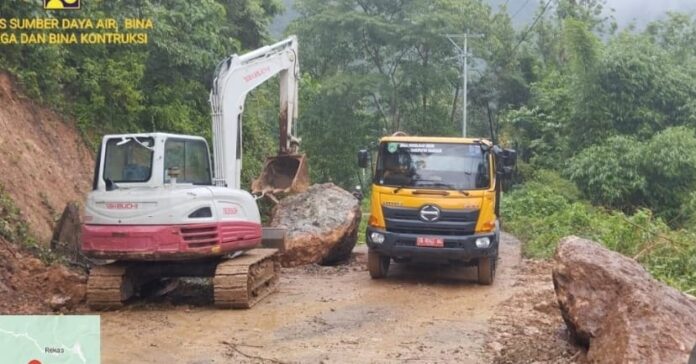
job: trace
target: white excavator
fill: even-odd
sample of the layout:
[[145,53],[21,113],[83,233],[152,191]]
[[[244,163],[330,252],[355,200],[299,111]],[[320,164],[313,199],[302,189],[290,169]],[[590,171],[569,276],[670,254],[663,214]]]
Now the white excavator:
[[[207,142],[203,137],[162,133],[148,133],[107,135],[103,137],[96,165],[92,191],[86,201],[81,250],[88,257],[112,263],[92,267],[88,281],[87,297],[88,305],[99,310],[119,307],[147,283],[164,278],[192,277],[212,277],[215,306],[247,308],[272,292],[278,282],[279,268],[276,250],[259,248],[263,235],[257,197],[305,191],[309,184],[306,158],[298,153],[299,141],[293,134],[293,125],[297,117],[298,75],[298,41],[294,36],[287,39],[240,56],[233,55],[218,64],[210,97],[212,112],[213,157],[211,162]],[[252,183],[252,194],[242,189],[240,178],[242,163],[242,116],[245,98],[249,92],[276,75],[280,78],[279,154],[266,160],[262,175]]]

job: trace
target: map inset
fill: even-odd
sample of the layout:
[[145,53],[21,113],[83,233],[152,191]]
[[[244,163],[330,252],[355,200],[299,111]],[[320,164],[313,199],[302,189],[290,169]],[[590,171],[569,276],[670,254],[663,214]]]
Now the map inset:
[[100,316],[58,316],[50,315],[40,316],[0,316],[0,362],[6,363],[59,364],[85,364],[100,363]]

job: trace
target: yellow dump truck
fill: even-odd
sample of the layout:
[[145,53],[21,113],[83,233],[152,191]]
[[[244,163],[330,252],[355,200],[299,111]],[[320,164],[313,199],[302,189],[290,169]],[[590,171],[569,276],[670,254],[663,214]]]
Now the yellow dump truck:
[[[358,154],[358,163],[361,168],[372,167],[371,213],[366,233],[369,273],[373,279],[386,277],[391,260],[398,262],[423,262],[478,265],[478,283],[488,285],[493,283],[500,239],[499,212],[501,180],[510,175],[516,162],[516,151],[502,148],[485,139],[426,137],[395,135],[382,138],[375,150],[362,149]],[[375,163],[371,163],[373,154],[377,156]]]

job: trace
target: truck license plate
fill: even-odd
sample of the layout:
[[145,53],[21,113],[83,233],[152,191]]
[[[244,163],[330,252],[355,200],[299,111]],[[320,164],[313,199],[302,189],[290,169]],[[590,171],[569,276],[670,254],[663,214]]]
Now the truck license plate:
[[434,247],[439,248],[444,247],[444,239],[440,238],[426,237],[417,237],[416,244],[416,246],[421,247]]

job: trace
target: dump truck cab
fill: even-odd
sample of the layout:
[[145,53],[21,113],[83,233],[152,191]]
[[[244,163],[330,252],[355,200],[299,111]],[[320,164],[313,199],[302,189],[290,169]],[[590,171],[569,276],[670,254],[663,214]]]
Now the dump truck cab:
[[359,165],[366,167],[370,155],[376,155],[372,182],[371,211],[366,236],[369,251],[368,268],[373,279],[386,276],[390,261],[407,261],[462,264],[477,264],[479,271],[479,283],[492,284],[500,239],[500,229],[498,217],[501,178],[510,173],[515,162],[515,151],[501,149],[485,139],[404,136],[390,136],[381,139],[374,154],[364,150],[359,153]]

